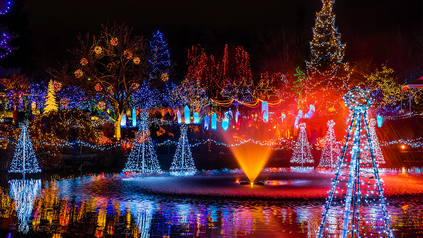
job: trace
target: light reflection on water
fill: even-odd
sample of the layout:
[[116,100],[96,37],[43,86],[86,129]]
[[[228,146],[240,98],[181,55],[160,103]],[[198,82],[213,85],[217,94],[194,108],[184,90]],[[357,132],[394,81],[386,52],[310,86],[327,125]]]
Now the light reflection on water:
[[[320,224],[324,200],[300,201],[263,201],[251,199],[247,200],[208,198],[198,199],[146,194],[136,189],[136,179],[124,179],[109,174],[66,179],[45,181],[31,179],[23,180],[9,180],[9,189],[2,188],[0,196],[0,237],[89,237],[250,237],[315,237]],[[414,237],[423,236],[423,203],[417,196],[390,198],[388,208],[395,237]],[[335,221],[329,221],[333,229],[339,229],[339,224]]]

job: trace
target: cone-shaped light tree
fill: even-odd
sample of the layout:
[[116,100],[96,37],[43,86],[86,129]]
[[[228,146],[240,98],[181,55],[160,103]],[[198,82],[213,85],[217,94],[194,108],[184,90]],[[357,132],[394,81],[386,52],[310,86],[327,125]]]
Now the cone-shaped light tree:
[[15,150],[14,156],[10,166],[9,173],[22,173],[25,177],[25,173],[40,173],[42,169],[40,169],[34,152],[33,145],[29,136],[28,129],[28,125],[25,123],[21,123],[21,133],[17,144]]
[[[342,152],[329,195],[325,206],[325,210],[317,237],[376,237],[394,237],[392,231],[390,224],[390,217],[388,213],[386,199],[383,194],[383,185],[377,168],[375,152],[370,133],[368,115],[368,109],[372,103],[372,99],[369,92],[358,88],[354,88],[345,95],[345,103],[351,110],[345,144],[343,147]],[[332,229],[332,223],[341,224],[342,229]],[[368,153],[371,159],[366,159]]]
[[47,98],[45,103],[44,112],[47,113],[51,111],[56,111],[58,110],[58,106],[55,95],[56,95],[55,92],[53,82],[54,81],[50,80],[48,85]]
[[177,176],[182,176],[191,175],[195,174],[197,170],[195,166],[194,162],[190,148],[190,145],[188,140],[187,133],[188,126],[186,125],[181,125],[181,134],[172,163],[170,169],[170,174]]
[[307,134],[305,130],[306,128],[306,124],[304,123],[299,124],[300,130],[297,141],[294,147],[294,152],[292,157],[290,161],[292,163],[296,163],[301,164],[301,168],[306,163],[313,163],[314,161],[312,157],[310,149],[310,145],[308,141]]
[[142,173],[143,177],[145,173],[148,173],[161,172],[161,171],[156,154],[148,125],[148,115],[146,112],[142,112],[141,117],[141,122],[137,136],[134,141],[134,145],[131,151],[124,169],[123,172],[129,172]]
[[336,139],[334,127],[335,123],[332,119],[327,123],[328,129],[325,139],[325,143],[321,157],[318,167],[324,167],[335,168],[338,162],[339,157],[341,154],[340,146]]

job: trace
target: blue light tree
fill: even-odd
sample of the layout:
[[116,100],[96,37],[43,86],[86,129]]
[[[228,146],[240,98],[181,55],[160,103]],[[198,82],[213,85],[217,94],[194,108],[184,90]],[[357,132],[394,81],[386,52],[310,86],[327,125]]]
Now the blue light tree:
[[38,164],[31,140],[28,133],[28,125],[25,123],[21,123],[21,133],[17,144],[15,149],[15,153],[8,173],[22,173],[25,178],[25,173],[40,173],[41,171]]
[[154,33],[150,42],[150,50],[149,63],[151,68],[150,71],[150,80],[160,80],[164,82],[167,82],[169,78],[169,73],[171,65],[170,54],[167,44],[163,37],[163,35],[159,30],[155,33]]
[[[382,182],[379,176],[377,167],[375,150],[370,133],[368,114],[368,109],[372,103],[372,99],[369,92],[359,88],[354,88],[345,95],[345,103],[351,110],[347,135],[338,166],[327,201],[321,224],[319,230],[318,237],[386,237],[394,237],[392,231],[390,224],[390,217],[387,211],[386,204],[386,200],[383,194]],[[332,225],[334,222],[341,225],[342,229],[333,229]],[[371,159],[367,159],[367,154],[370,154]]]

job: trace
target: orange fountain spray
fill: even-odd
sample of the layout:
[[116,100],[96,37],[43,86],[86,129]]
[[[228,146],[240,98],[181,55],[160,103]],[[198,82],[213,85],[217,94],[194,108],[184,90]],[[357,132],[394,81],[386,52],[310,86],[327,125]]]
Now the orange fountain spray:
[[267,146],[263,146],[250,142],[242,145],[238,146],[231,147],[231,149],[244,172],[249,179],[252,184],[255,180],[268,160],[271,154],[271,149]]

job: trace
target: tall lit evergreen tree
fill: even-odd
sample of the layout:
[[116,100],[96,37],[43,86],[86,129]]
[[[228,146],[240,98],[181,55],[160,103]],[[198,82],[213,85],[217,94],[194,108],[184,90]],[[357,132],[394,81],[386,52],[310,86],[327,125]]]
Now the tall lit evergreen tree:
[[48,86],[47,98],[45,104],[44,112],[46,113],[52,111],[57,111],[58,109],[58,105],[56,101],[55,92],[53,82],[51,79]]
[[316,14],[315,25],[313,29],[313,38],[310,42],[311,60],[306,62],[308,74],[311,76],[310,85],[313,90],[319,89],[324,90],[329,90],[342,91],[348,88],[348,84],[350,73],[349,64],[342,62],[345,54],[345,45],[341,41],[341,35],[338,31],[335,25],[335,16],[332,11],[332,8],[335,0],[322,0],[323,5],[321,11]]
[[150,70],[150,79],[154,81],[162,81],[166,82],[169,78],[169,73],[171,65],[170,54],[167,43],[163,37],[163,34],[159,30],[155,33],[154,33],[150,42],[150,54],[149,58]]

